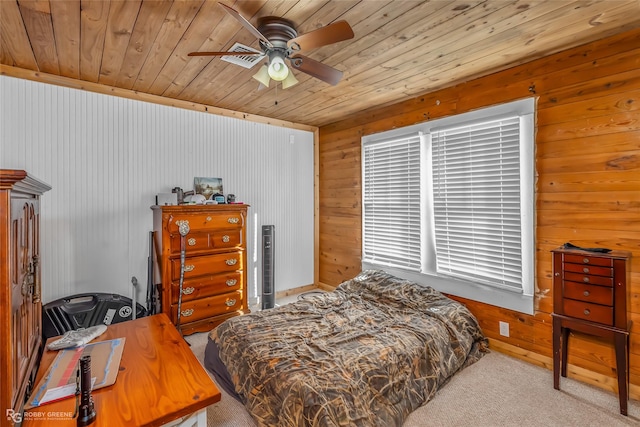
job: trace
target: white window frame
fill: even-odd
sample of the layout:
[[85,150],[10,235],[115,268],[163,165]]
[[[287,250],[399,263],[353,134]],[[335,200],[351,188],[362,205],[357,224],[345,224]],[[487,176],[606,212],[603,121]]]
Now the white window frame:
[[[420,135],[421,145],[421,241],[422,266],[420,270],[382,264],[366,254],[364,249],[365,241],[365,159],[363,154],[363,251],[362,269],[380,268],[400,277],[428,285],[446,293],[528,314],[534,314],[535,274],[535,103],[534,97],[485,108],[428,122],[362,137],[363,153],[366,144],[403,138],[412,135]],[[432,188],[430,148],[431,133],[436,129],[459,125],[463,125],[514,115],[520,116],[520,197],[522,244],[522,289],[517,292],[511,289],[440,275],[436,272],[435,247],[435,238],[433,233]]]

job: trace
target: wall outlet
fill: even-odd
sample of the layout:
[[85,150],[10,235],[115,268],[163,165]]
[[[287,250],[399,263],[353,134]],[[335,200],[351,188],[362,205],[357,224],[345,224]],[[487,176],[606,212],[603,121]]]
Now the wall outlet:
[[509,337],[509,323],[499,321],[499,327],[500,335],[507,337]]

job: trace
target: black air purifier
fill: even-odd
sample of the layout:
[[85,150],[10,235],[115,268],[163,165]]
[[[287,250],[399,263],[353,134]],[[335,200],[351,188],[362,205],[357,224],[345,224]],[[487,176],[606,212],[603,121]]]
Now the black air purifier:
[[273,308],[275,304],[274,264],[274,225],[263,225],[262,228],[262,309],[266,309]]

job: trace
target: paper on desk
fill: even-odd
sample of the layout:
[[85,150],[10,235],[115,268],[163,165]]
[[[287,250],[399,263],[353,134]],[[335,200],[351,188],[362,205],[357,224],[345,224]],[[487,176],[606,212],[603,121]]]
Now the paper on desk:
[[[42,398],[39,403],[39,405],[42,405],[63,399],[75,395],[76,390],[78,386],[76,383],[74,383],[52,388],[47,390]],[[97,377],[92,377],[92,389],[94,389],[94,385]]]
[[92,343],[82,346],[60,350],[45,374],[39,382],[24,409],[29,409],[70,397],[74,396],[76,390],[77,372],[80,358],[87,355],[91,356],[92,389],[94,390],[114,384],[116,380],[124,347],[125,337]]

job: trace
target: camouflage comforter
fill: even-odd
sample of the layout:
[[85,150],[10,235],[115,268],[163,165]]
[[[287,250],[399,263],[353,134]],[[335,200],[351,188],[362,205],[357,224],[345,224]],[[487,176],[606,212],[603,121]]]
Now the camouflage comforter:
[[431,288],[397,278],[381,271],[364,271],[355,278],[343,283],[333,292],[304,298],[288,305],[229,319],[210,333],[210,338],[217,343],[222,361],[227,367],[236,390],[257,423],[263,426],[401,426],[410,413],[427,402],[456,371],[478,360],[487,350],[487,343],[474,316],[463,306]]

